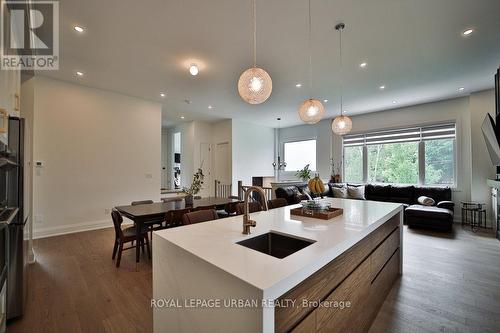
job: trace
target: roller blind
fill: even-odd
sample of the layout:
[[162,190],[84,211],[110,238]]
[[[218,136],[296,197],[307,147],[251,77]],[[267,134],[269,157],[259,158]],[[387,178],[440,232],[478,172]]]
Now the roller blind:
[[449,138],[455,138],[456,134],[456,123],[450,123],[448,124],[444,124],[421,127],[413,127],[407,128],[373,132],[362,134],[347,135],[342,139],[345,147],[354,146],[380,144],[404,142],[412,142],[425,140]]

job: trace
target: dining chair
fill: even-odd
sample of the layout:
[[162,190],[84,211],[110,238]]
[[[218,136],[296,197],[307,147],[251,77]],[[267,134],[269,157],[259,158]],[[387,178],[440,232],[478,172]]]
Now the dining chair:
[[[162,227],[164,220],[162,219],[160,220],[155,220],[143,222],[143,223],[148,229],[150,234],[150,238],[152,241],[152,232],[156,229],[155,226],[156,225],[160,225],[158,226]],[[131,204],[132,206],[141,205],[153,204],[155,202],[152,200],[143,200],[141,201],[135,201],[131,202]]]
[[[249,213],[253,213],[255,212],[262,211],[262,207],[260,203],[258,202],[250,202],[248,203],[249,207]],[[237,215],[241,215],[244,214],[244,203],[238,203],[237,206],[237,210],[236,208]]]
[[141,247],[144,253],[144,242],[145,242],[147,249],[148,256],[151,260],[151,253],[148,235],[147,236],[148,229],[144,228],[141,232],[141,238],[140,243],[126,248],[123,248],[125,244],[136,240],[136,227],[129,227],[122,229],[121,225],[123,222],[123,217],[117,210],[113,209],[111,215],[114,227],[115,233],[115,238],[112,257],[112,260],[115,260],[116,255],[118,251],[118,256],[116,259],[116,267],[118,268],[120,265],[122,253],[125,250],[131,249],[137,246]]
[[193,209],[193,211],[197,211],[210,210],[216,210],[216,206],[214,205],[209,205],[207,206],[199,206]]
[[268,200],[268,207],[269,209],[273,209],[283,207],[288,205],[287,200],[283,198],[275,198],[277,199]]
[[190,208],[186,208],[184,209],[172,210],[166,213],[165,219],[166,223],[166,224],[165,228],[169,228],[176,227],[182,225],[182,217],[186,214],[192,211],[192,209]]
[[198,223],[215,220],[219,218],[215,209],[208,209],[206,210],[197,210],[183,215],[182,220],[183,225],[186,225]]

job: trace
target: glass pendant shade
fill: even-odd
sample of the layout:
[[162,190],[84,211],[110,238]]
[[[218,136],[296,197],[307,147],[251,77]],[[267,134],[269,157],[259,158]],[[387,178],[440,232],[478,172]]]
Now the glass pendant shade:
[[308,124],[314,124],[320,121],[324,115],[325,111],[324,107],[320,101],[316,99],[309,99],[304,101],[301,105],[299,109],[299,116],[302,121]]
[[332,130],[335,134],[340,135],[344,135],[350,132],[352,128],[352,120],[347,116],[342,115],[335,118],[332,123]]
[[257,67],[253,67],[248,69],[242,73],[239,79],[238,84],[238,90],[239,94],[244,101],[250,104],[260,104],[267,100],[271,94],[272,90],[272,80],[270,76],[266,71],[262,69]]

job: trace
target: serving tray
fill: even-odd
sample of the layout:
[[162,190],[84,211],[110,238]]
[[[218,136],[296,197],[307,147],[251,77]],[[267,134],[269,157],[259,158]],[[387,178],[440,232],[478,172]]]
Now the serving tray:
[[293,215],[302,216],[311,218],[315,218],[319,219],[328,220],[341,215],[343,214],[343,209],[341,208],[330,208],[326,210],[317,211],[305,209],[303,208],[295,208],[290,210],[290,214]]

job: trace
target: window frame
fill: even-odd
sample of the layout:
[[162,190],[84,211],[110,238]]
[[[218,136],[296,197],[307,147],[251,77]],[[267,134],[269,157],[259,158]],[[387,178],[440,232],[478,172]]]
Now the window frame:
[[[294,139],[281,142],[281,148],[284,163],[285,161],[286,163],[285,144],[290,143],[294,143],[306,141],[315,141],[315,149],[316,161],[315,160],[316,168],[317,170],[318,166],[318,151],[317,149],[318,141],[317,137],[308,137],[306,138]],[[285,168],[285,170],[281,170],[281,176],[283,176],[287,178],[296,178],[295,175],[298,170],[294,171],[288,170],[288,172]],[[316,170],[311,169],[312,174],[316,173],[318,171]]]
[[[425,186],[440,187],[449,187],[458,191],[458,165],[459,127],[458,121],[449,121],[437,123],[414,126],[399,127],[390,129],[378,130],[361,133],[353,133],[346,138],[356,136],[364,139],[359,139],[360,144],[345,145],[346,136],[342,137],[342,176],[345,177],[345,148],[351,146],[362,146],[363,176],[363,183],[367,183],[368,179],[368,146],[371,144],[366,142],[366,136],[370,135],[379,134],[390,132],[402,132],[414,130],[420,131],[419,140],[413,142],[418,142],[418,184],[387,183],[379,182],[373,182],[373,184],[388,184]],[[431,140],[433,139],[426,139],[423,135],[424,129],[435,127],[453,126],[454,126],[453,149],[453,184],[425,184],[425,169],[426,165],[425,160],[425,141]],[[345,182],[349,182],[349,180],[344,180]],[[350,182],[354,184],[357,182]],[[387,143],[391,143],[389,140]],[[382,141],[380,144],[384,144]]]

